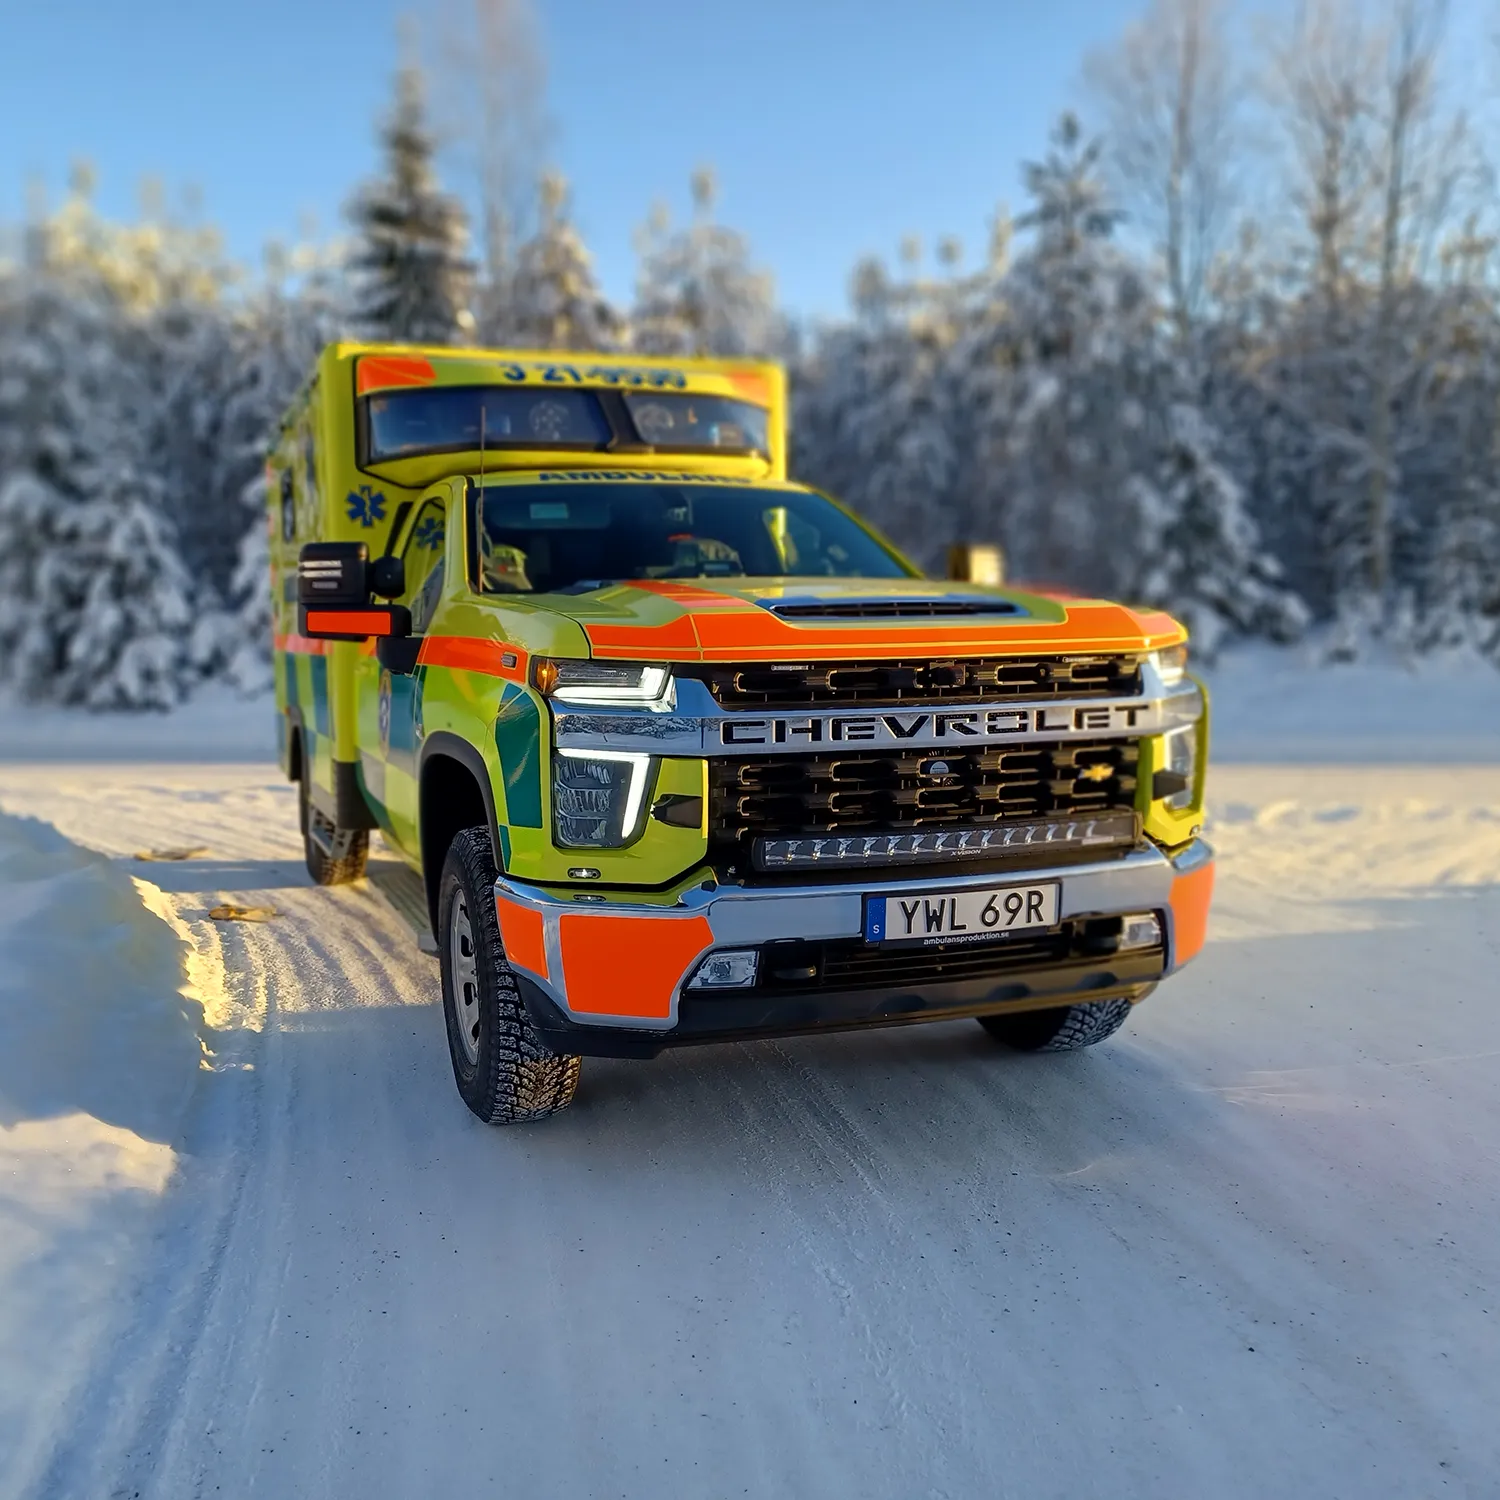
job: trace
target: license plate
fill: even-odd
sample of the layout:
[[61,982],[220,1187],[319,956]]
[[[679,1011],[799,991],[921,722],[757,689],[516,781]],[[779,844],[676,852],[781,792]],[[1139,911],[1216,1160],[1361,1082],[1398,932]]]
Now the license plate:
[[1052,882],[1028,886],[1002,886],[956,891],[865,898],[865,938],[869,943],[947,945],[990,940],[1014,931],[1055,926],[1059,921],[1060,883]]

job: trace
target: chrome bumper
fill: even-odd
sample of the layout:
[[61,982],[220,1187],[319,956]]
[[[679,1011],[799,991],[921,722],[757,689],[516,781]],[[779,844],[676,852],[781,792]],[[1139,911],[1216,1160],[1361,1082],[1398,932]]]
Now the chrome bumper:
[[598,900],[600,893],[551,890],[501,876],[494,888],[509,961],[574,1024],[665,1031],[676,1026],[682,986],[706,953],[718,948],[749,947],[775,940],[857,938],[863,934],[865,896],[928,893],[1047,881],[1061,884],[1059,919],[1155,910],[1164,916],[1167,973],[1179,965],[1173,909],[1174,883],[1202,872],[1214,859],[1211,847],[1197,839],[1172,857],[1152,847],[1098,863],[1024,869],[1005,874],[961,875],[956,872],[876,879],[873,869],[858,884],[749,887],[722,885],[688,890],[672,908],[619,899]]

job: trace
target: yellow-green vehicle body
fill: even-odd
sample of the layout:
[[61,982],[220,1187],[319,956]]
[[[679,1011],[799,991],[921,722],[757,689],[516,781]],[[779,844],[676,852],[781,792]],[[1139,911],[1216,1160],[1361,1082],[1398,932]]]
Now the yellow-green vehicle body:
[[[559,1050],[647,1056],[675,1042],[1054,1007],[1084,997],[1137,999],[1201,947],[1213,870],[1201,830],[1208,719],[1206,694],[1182,666],[1184,629],[1166,615],[1110,602],[928,579],[836,502],[787,478],[785,377],[776,365],[344,345],[329,346],[284,426],[268,465],[278,720],[283,765],[328,827],[376,830],[424,878],[435,925],[437,869],[460,828],[490,830],[506,956],[538,1027]],[[327,640],[299,631],[298,558],[306,543],[355,542],[401,562],[409,641]],[[1043,892],[1047,921],[1018,932],[889,936],[904,901],[932,903],[1009,889]],[[756,980],[712,997],[693,988],[713,955],[756,951]]]

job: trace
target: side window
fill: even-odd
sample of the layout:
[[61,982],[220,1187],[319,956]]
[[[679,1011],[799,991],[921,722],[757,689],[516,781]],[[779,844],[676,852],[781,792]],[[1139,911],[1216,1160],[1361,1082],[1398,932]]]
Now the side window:
[[293,477],[290,468],[282,469],[280,481],[281,533],[284,542],[290,543],[296,536],[296,513]]
[[436,610],[443,586],[446,533],[446,517],[444,501],[430,499],[420,510],[403,554],[407,590],[406,601],[411,611],[413,635],[425,634]]

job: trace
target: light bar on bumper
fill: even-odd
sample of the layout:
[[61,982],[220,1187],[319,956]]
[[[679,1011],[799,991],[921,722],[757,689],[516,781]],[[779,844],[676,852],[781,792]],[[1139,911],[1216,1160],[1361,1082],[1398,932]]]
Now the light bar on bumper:
[[1041,847],[1057,854],[1135,845],[1139,836],[1137,815],[1132,812],[1117,812],[1088,817],[989,825],[981,828],[932,830],[860,836],[838,835],[794,838],[761,838],[754,842],[755,867],[767,871],[935,860],[943,858],[968,859],[1034,852]]

